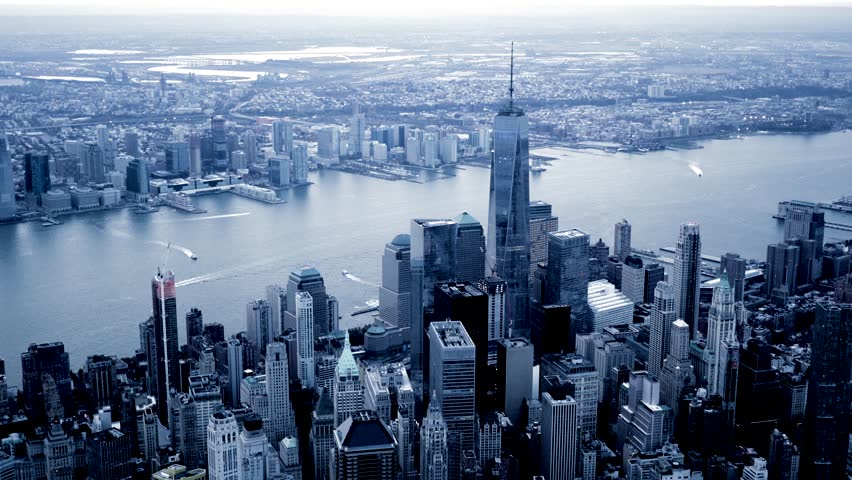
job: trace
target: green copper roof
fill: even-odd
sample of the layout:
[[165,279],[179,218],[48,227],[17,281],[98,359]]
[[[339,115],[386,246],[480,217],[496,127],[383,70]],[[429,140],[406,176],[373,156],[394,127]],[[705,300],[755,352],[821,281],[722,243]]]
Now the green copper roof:
[[357,364],[351,351],[351,348],[348,330],[345,335],[345,341],[343,351],[339,357],[336,369],[336,374],[338,378],[351,376],[357,378],[361,375],[360,374]]
[[453,220],[460,225],[467,225],[474,224],[478,225],[481,223],[472,216],[468,212],[463,212],[453,219]]

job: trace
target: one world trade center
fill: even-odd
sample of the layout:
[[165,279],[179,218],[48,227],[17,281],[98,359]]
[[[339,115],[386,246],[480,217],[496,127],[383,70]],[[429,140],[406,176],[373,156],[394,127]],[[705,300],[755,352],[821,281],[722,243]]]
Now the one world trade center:
[[513,100],[513,55],[510,74],[509,101],[494,118],[493,135],[493,150],[491,170],[487,243],[488,262],[486,276],[496,275],[505,280],[507,285],[506,306],[513,330],[518,334],[529,330],[529,274],[530,260],[529,237],[529,135],[528,118],[523,111],[515,106]]

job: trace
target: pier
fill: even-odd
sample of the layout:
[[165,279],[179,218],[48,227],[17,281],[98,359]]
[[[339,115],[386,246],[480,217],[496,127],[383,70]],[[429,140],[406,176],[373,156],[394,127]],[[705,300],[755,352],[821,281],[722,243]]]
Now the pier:
[[[702,260],[714,263],[721,264],[721,257],[703,254],[701,254]],[[659,249],[664,252],[671,253],[676,253],[676,249],[672,247],[663,247]]]

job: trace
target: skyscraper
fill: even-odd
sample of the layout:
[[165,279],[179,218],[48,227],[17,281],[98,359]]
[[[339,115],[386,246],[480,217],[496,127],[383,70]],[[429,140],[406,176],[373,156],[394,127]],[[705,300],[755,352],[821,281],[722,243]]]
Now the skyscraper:
[[161,424],[168,425],[169,388],[179,389],[180,383],[180,373],[178,369],[178,354],[179,344],[178,340],[176,290],[174,273],[170,270],[165,272],[158,271],[152,280],[153,317],[155,337],[157,394],[158,413]]
[[246,154],[248,167],[257,163],[257,149],[256,136],[253,130],[249,130],[244,134],[243,141],[243,150]]
[[734,302],[743,302],[746,265],[746,260],[735,253],[725,253],[721,258],[720,273],[726,273],[728,278],[729,283],[734,293]]
[[263,422],[261,416],[255,412],[246,416],[242,423],[238,440],[238,456],[241,473],[238,478],[244,480],[263,480],[272,475],[266,475],[266,456],[268,441],[263,431]]
[[86,453],[88,468],[88,479],[95,480],[130,480],[133,474],[132,453],[132,444],[130,436],[115,428],[111,428],[91,434],[87,439]]
[[622,270],[622,276],[621,289],[622,293],[635,303],[644,303],[645,279],[645,271],[643,262],[640,257],[633,255],[627,255],[623,263]]
[[677,319],[674,305],[675,293],[673,288],[666,282],[658,282],[654,292],[654,302],[650,320],[651,326],[648,366],[648,371],[655,376],[659,376],[663,362],[669,352],[669,342],[671,325]]
[[575,229],[548,233],[548,251],[547,284],[544,303],[570,305],[571,309],[572,322],[571,331],[576,334],[587,333],[591,332],[587,305],[589,276],[589,237],[585,232]]
[[631,237],[632,225],[625,219],[615,224],[614,233],[614,256],[616,256],[620,262],[624,263],[625,259],[631,252]]
[[448,480],[448,470],[447,463],[449,458],[447,425],[442,416],[439,402],[433,398],[429,405],[427,416],[423,420],[420,432],[420,475],[422,480]]
[[227,342],[228,372],[229,404],[231,408],[236,408],[240,406],[240,390],[244,368],[243,367],[243,353],[244,347],[239,340],[235,338],[231,338]]
[[736,318],[735,317],[733,292],[728,281],[726,274],[722,274],[721,281],[714,289],[709,313],[707,342],[703,354],[703,360],[707,369],[707,389],[710,394],[718,394],[724,396],[724,384],[719,380],[725,372],[719,371],[725,367],[720,362],[721,357],[720,352],[723,341],[731,341],[735,339]]
[[800,248],[795,246],[782,243],[767,246],[766,273],[765,271],[767,296],[772,297],[781,297],[785,298],[789,295],[795,295],[797,287],[797,272],[800,256]]
[[318,156],[323,159],[329,160],[333,163],[337,163],[339,161],[340,153],[340,137],[338,128],[333,126],[322,129],[317,133],[318,141]]
[[590,271],[589,280],[594,281],[603,279],[607,279],[607,271],[609,255],[609,247],[599,238],[598,242],[590,246]]
[[201,135],[197,132],[193,131],[189,136],[190,158],[190,172],[192,176],[199,177],[203,174],[202,170],[201,149]]
[[578,404],[573,398],[564,394],[545,392],[542,396],[541,457],[541,472],[547,480],[571,480],[575,478],[576,461],[578,434]]
[[15,192],[14,178],[13,173],[10,154],[8,149],[7,138],[5,134],[0,134],[0,220],[13,217],[16,213]]
[[669,346],[668,353],[665,357],[659,377],[660,381],[660,404],[669,406],[672,410],[673,416],[677,417],[680,396],[686,386],[693,382],[693,367],[689,359],[689,347],[690,327],[682,320],[678,319],[670,324]]
[[274,340],[275,336],[275,331],[270,304],[264,299],[257,299],[249,302],[246,306],[246,327],[249,340],[254,344],[259,352],[265,352],[268,344]]
[[225,170],[228,166],[228,148],[226,136],[225,119],[222,115],[216,115],[211,120],[212,143],[213,153],[213,167],[217,170]]
[[850,427],[850,404],[852,400],[852,328],[852,304],[837,304],[829,302],[818,302],[816,306],[816,317],[813,328],[813,336],[810,381],[809,385],[806,424],[808,432],[808,441],[804,443],[807,462],[804,469],[805,477],[817,480],[843,478],[846,474]]
[[429,327],[429,346],[430,350],[429,385],[435,396],[430,400],[440,402],[444,419],[447,424],[451,454],[448,460],[449,479],[457,479],[460,471],[461,452],[474,449],[475,419],[476,404],[475,400],[476,346],[460,321],[432,322]]
[[297,326],[296,309],[296,296],[299,291],[309,292],[313,300],[314,316],[314,340],[330,332],[332,321],[328,308],[328,298],[323,277],[314,267],[304,266],[299,270],[292,272],[289,276],[287,288],[287,309],[284,316],[282,331],[288,329],[296,330]]
[[[487,380],[489,373],[485,367],[488,362],[488,315],[489,297],[475,286],[468,283],[443,283],[434,285],[434,306],[433,321],[457,320],[461,322],[465,330],[477,347],[476,352],[476,363],[481,366],[476,372],[476,395],[477,403],[480,408],[486,408],[486,399],[490,386]],[[431,366],[428,358],[424,358],[424,376],[426,381],[424,387],[424,393],[430,392],[433,388],[428,382],[430,378],[428,371]],[[431,354],[431,349],[425,350]]]
[[815,250],[812,258],[821,258],[824,240],[825,215],[817,205],[807,202],[800,202],[796,201],[788,205],[785,212],[784,225],[784,240],[789,243],[798,240],[813,240]]
[[330,463],[330,473],[336,480],[359,480],[363,479],[380,480],[396,480],[398,473],[398,443],[391,430],[373,412],[361,411],[346,419],[334,432],[334,446]]
[[417,378],[423,369],[424,332],[427,326],[424,322],[424,310],[433,307],[434,284],[449,282],[454,279],[455,253],[455,236],[456,222],[448,220],[411,219],[411,280],[412,284],[411,311],[411,329],[410,333],[412,370]]
[[137,199],[148,195],[149,191],[149,176],[148,165],[146,161],[141,159],[132,159],[128,165],[126,172],[127,175],[126,182],[127,191],[135,194]]
[[[532,345],[526,338],[518,337],[519,338],[503,339],[497,341],[497,387],[496,410],[504,413],[514,425],[521,425],[523,403],[532,399],[533,369],[533,360],[534,354]],[[479,370],[486,370],[480,366]],[[477,351],[481,348],[477,345]]]
[[675,290],[675,309],[677,317],[684,320],[692,328],[692,336],[696,337],[700,331],[698,323],[699,293],[700,288],[701,242],[698,223],[692,222],[681,224],[676,248],[673,286]]
[[339,426],[353,414],[364,408],[364,394],[360,371],[352,353],[347,330],[345,337],[345,343],[335,371],[335,383],[333,391],[334,404],[335,426]]
[[305,184],[308,180],[308,154],[306,142],[295,142],[292,147],[290,154],[292,169],[291,183],[296,184]]
[[283,437],[295,435],[295,423],[289,396],[289,368],[286,347],[283,343],[273,342],[268,345],[266,351],[266,390],[268,405],[268,411],[264,428],[271,443],[277,444]]
[[47,154],[35,152],[27,152],[25,155],[25,190],[28,195],[28,198],[32,197],[34,203],[40,204],[41,200],[41,195],[50,190],[51,186],[49,170],[49,159]]
[[289,158],[284,156],[274,156],[268,160],[268,164],[270,184],[275,187],[287,187],[290,183],[290,165],[291,163]]
[[59,402],[70,407],[72,396],[72,383],[70,375],[69,355],[65,351],[63,342],[52,342],[54,343],[30,344],[27,351],[21,354],[21,360],[23,376],[23,394],[31,417],[40,420],[47,419],[48,405],[53,400],[49,399],[52,393],[45,390],[45,380],[49,377],[51,385],[55,385],[55,392],[58,396]]
[[508,105],[500,111],[494,120],[493,135],[493,149],[489,196],[489,211],[487,241],[487,267],[507,282],[507,313],[513,329],[520,331],[529,330],[529,277],[530,255],[529,212],[529,134],[528,118],[522,110],[514,106],[513,99],[514,86],[510,79]]
[[207,429],[208,464],[207,463],[208,476],[209,480],[234,480],[240,477],[240,466],[238,451],[238,443],[239,429],[237,421],[232,412],[227,409],[213,414],[210,418]]
[[314,349],[314,308],[313,299],[309,293],[301,290],[296,296],[297,338],[298,362],[298,376],[304,388],[312,388],[316,385],[315,378]]
[[382,282],[379,292],[379,316],[386,323],[403,328],[411,327],[411,316],[412,312],[411,299],[411,245],[410,234],[399,234],[390,243],[386,244],[384,254],[382,258]]
[[456,223],[455,270],[456,282],[475,282],[485,277],[485,239],[482,226],[476,219],[465,211],[453,219]]
[[328,389],[319,387],[319,399],[312,415],[312,420],[310,438],[313,450],[314,464],[314,478],[318,480],[324,480],[329,478],[329,453],[334,444],[334,408],[332,399]]
[[354,106],[354,111],[351,120],[351,130],[350,135],[351,141],[350,145],[352,154],[356,158],[362,158],[362,148],[365,138],[365,118],[364,114],[360,112],[359,106],[356,102]]
[[190,171],[190,150],[189,143],[184,141],[171,141],[164,144],[166,167],[172,173],[184,176],[188,176]]
[[290,122],[278,120],[278,121],[273,122],[273,146],[275,153],[285,153],[289,155],[292,151],[294,138],[293,137],[293,128]]
[[498,277],[490,276],[477,282],[477,286],[480,290],[488,295],[488,342],[504,338],[508,335],[508,324],[505,310],[506,308],[506,299],[505,295],[506,287],[506,282]]
[[[580,355],[572,354],[548,354],[541,357],[540,379],[540,389],[550,391],[547,380],[547,376],[553,376],[557,378],[557,389],[564,387],[570,387],[568,391],[577,402],[578,416],[577,424],[578,432],[581,437],[595,438],[597,434],[598,422],[598,408],[600,396],[600,380],[594,364]],[[557,394],[553,391],[552,396]]]
[[529,212],[530,234],[530,257],[531,269],[540,262],[547,261],[547,232],[554,232],[558,230],[558,217],[552,216],[552,206],[544,201],[536,200],[530,202]]

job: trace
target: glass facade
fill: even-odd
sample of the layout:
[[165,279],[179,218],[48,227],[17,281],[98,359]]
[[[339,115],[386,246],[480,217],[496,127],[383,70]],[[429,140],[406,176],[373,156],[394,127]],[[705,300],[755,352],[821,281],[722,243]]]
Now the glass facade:
[[530,256],[529,213],[529,161],[528,118],[522,111],[512,108],[500,112],[494,119],[493,140],[494,149],[491,168],[487,245],[488,259],[486,268],[507,281],[507,313],[515,330],[525,330],[529,328],[529,278]]

